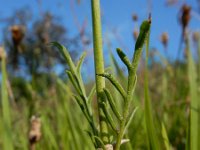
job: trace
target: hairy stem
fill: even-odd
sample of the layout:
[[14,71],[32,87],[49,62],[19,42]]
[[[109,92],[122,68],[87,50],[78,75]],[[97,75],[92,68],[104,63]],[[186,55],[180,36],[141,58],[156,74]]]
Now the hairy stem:
[[[123,62],[127,64],[128,68],[128,82],[127,91],[125,99],[123,115],[123,118],[121,122],[120,123],[120,130],[117,137],[117,141],[116,145],[115,150],[119,150],[120,148],[121,142],[124,135],[125,130],[126,128],[126,124],[128,117],[129,113],[129,109],[133,94],[135,86],[135,81],[136,73],[139,61],[141,57],[143,45],[144,45],[148,36],[150,28],[151,20],[149,20],[143,22],[140,28],[140,33],[137,41],[135,46],[135,50],[132,61],[132,65],[128,60],[123,59],[124,57],[125,59],[125,55],[121,53],[121,54]],[[118,49],[118,53],[120,52]]]
[[124,106],[123,119],[120,124],[120,131],[117,138],[117,142],[116,145],[115,150],[119,150],[120,149],[121,141],[123,137],[125,128],[125,123],[126,125],[127,118],[129,114],[129,108],[133,93],[134,85],[133,87],[134,83],[135,73],[136,72],[134,69],[129,71],[128,84],[127,94]]
[[[101,21],[100,8],[100,4],[99,0],[91,0],[92,14],[93,37],[93,41],[95,65],[95,74],[100,74],[104,73],[104,64],[102,47],[102,43],[101,26]],[[108,127],[106,122],[104,113],[103,112],[103,108],[101,103],[104,101],[103,98],[104,91],[103,90],[105,87],[105,80],[103,77],[99,76],[96,75],[96,87],[98,103],[99,115],[100,126],[100,130],[101,138],[104,143],[104,144],[109,143],[108,132]]]

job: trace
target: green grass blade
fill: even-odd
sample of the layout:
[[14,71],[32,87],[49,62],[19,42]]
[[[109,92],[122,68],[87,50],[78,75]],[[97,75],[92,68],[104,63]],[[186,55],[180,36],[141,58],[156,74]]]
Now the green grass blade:
[[[158,138],[156,132],[154,123],[153,118],[152,106],[149,94],[148,83],[148,54],[149,44],[149,40],[150,30],[147,34],[146,48],[146,52],[145,69],[145,115],[146,127],[148,136],[149,144],[150,149],[155,150],[160,150],[160,148]],[[141,41],[146,40],[141,37]],[[137,48],[137,44],[136,42],[136,46]]]
[[162,137],[164,141],[164,145],[166,150],[171,150],[169,141],[166,129],[164,123],[162,123]]
[[87,104],[88,103],[90,105],[93,99],[96,92],[96,86],[94,85],[91,90],[88,96]]
[[58,149],[59,145],[58,147],[58,144],[56,140],[56,137],[54,135],[53,130],[51,126],[51,124],[49,120],[46,116],[42,116],[42,120],[43,124],[42,126],[43,132],[43,138],[48,141],[48,146],[52,148],[50,149]]
[[199,126],[198,122],[199,116],[198,116],[200,113],[198,113],[199,107],[199,100],[197,90],[198,92],[197,85],[197,76],[196,67],[190,51],[189,39],[186,40],[186,45],[188,57],[188,76],[189,80],[190,96],[191,100],[190,109],[190,149],[193,150],[199,150],[200,148],[199,146],[198,148],[198,144],[200,140],[199,134],[198,136],[199,130]]
[[1,52],[3,53],[1,60],[2,77],[1,86],[1,96],[2,108],[3,120],[2,118],[3,124],[3,129],[4,127],[3,134],[3,146],[5,150],[13,150],[12,133],[11,120],[11,116],[9,100],[8,96],[7,85],[7,80],[6,63],[6,57],[4,49],[1,46],[2,50]]
[[126,133],[126,129],[127,131],[131,123],[132,122],[136,112],[138,108],[137,106],[132,112],[130,115],[129,119],[126,120],[128,120],[125,126],[125,130],[124,130]]
[[84,60],[86,56],[86,52],[83,52],[77,64],[77,71],[80,75],[82,65]]

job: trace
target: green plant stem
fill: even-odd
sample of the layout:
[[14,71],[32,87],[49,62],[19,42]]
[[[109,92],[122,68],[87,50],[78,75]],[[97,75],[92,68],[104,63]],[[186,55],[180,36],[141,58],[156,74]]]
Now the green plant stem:
[[[129,114],[129,109],[133,94],[135,85],[135,78],[138,65],[142,53],[142,49],[145,42],[149,34],[150,27],[151,21],[151,20],[147,21],[144,21],[141,26],[140,29],[140,33],[137,41],[135,46],[135,50],[132,61],[132,66],[128,65],[127,66],[129,75],[128,76],[128,83],[127,92],[124,104],[124,109],[122,122],[121,120],[120,125],[120,130],[118,134],[115,150],[119,150],[120,149],[121,141],[123,137],[125,131],[127,119]],[[129,63],[130,62],[126,63],[129,64]]]
[[[100,4],[99,0],[91,0],[92,13],[92,17],[93,35],[93,41],[95,65],[95,74],[100,74],[104,73],[104,64],[102,47],[102,43],[101,26],[101,21],[100,8]],[[109,143],[108,132],[108,128],[107,124],[105,120],[105,116],[103,112],[103,108],[101,104],[103,100],[104,91],[103,90],[105,87],[105,80],[103,77],[99,76],[96,75],[96,86],[98,105],[99,112],[100,130],[101,138],[104,143],[104,144]]]
[[125,102],[124,104],[124,108],[123,119],[120,124],[120,131],[117,138],[117,142],[116,145],[115,150],[119,150],[120,148],[122,138],[123,138],[126,121],[129,113],[129,108],[132,97],[133,91],[134,85],[133,87],[134,83],[135,73],[136,72],[134,68],[133,70],[131,70],[129,71],[128,84],[128,90]]
[[141,53],[142,50],[136,50],[134,56],[133,60],[137,60],[137,62],[135,61],[132,62],[133,67],[128,70],[129,71],[128,82],[127,93],[124,105],[123,119],[120,124],[120,131],[117,138],[117,141],[115,150],[119,150],[120,149],[121,141],[123,137],[125,128],[125,123],[126,125],[127,118],[129,114],[129,110],[130,102],[131,102],[134,89],[134,84],[137,68],[139,60]]

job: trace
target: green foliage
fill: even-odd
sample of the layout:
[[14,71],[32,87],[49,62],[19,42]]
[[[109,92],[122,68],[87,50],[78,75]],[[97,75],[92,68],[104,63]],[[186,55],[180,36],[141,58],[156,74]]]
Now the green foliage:
[[[68,50],[62,45],[56,42],[50,43],[57,48],[64,58],[68,66],[67,74],[69,78],[64,81],[56,75],[43,73],[38,75],[37,79],[33,77],[30,81],[20,78],[12,78],[11,83],[11,87],[8,86],[9,77],[7,76],[5,56],[1,58],[1,91],[0,120],[0,149],[10,150],[14,149],[19,150],[23,149],[25,150],[29,149],[29,139],[28,134],[30,126],[30,117],[35,114],[41,117],[42,125],[42,138],[36,144],[35,150],[45,149],[49,150],[60,149],[84,150],[99,149],[107,150],[109,146],[113,146],[115,150],[125,150],[144,149],[157,150],[164,149],[168,150],[173,149],[178,149],[198,150],[200,146],[199,142],[200,138],[200,132],[199,128],[200,118],[200,103],[199,98],[200,94],[199,90],[200,84],[199,76],[200,64],[196,62],[191,53],[189,42],[189,37],[186,41],[186,46],[187,62],[179,62],[179,67],[173,62],[168,62],[159,52],[154,53],[162,60],[149,65],[149,60],[155,58],[149,57],[149,44],[151,20],[145,21],[141,24],[139,36],[135,45],[135,50],[131,61],[122,50],[117,47],[116,52],[128,71],[127,75],[122,71],[121,67],[113,54],[110,54],[111,62],[111,72],[104,72],[104,65],[102,49],[101,27],[100,14],[100,5],[98,0],[92,0],[93,27],[94,43],[95,73],[95,82],[84,83],[81,72],[82,65],[86,56],[85,51],[77,62],[78,63],[74,63]],[[145,68],[142,66],[138,71],[138,66],[142,56],[142,51],[146,44]],[[11,100],[12,88],[14,95],[14,101]],[[200,43],[198,50],[200,55]],[[106,80],[110,83],[105,85]]]
[[[142,48],[145,43],[147,38],[149,34],[150,26],[150,21],[144,21],[141,26],[140,30],[140,34],[137,42],[136,41],[135,51],[133,57],[132,64],[129,60],[125,54],[119,49],[117,49],[117,52],[122,61],[126,65],[129,72],[128,78],[128,82],[127,91],[125,91],[118,81],[110,74],[105,73],[101,74],[97,72],[100,70],[96,70],[97,75],[107,78],[119,92],[122,96],[124,100],[123,118],[117,109],[115,105],[111,94],[105,88],[104,92],[109,102],[111,109],[118,119],[120,123],[118,129],[111,115],[108,110],[109,108],[106,102],[102,99],[99,103],[100,110],[101,106],[107,121],[114,132],[116,132],[116,145],[115,149],[118,150],[120,147],[124,133],[129,125],[134,115],[136,110],[130,110],[130,105],[137,80],[136,75],[137,68],[142,51]],[[58,48],[64,57],[70,69],[67,73],[70,80],[76,90],[76,92],[79,94],[74,96],[83,113],[88,121],[92,130],[89,135],[95,139],[96,139],[94,146],[99,146],[103,144],[97,145],[103,142],[97,142],[101,140],[98,138],[99,134],[93,120],[93,116],[91,111],[90,104],[88,104],[88,98],[86,95],[82,79],[80,73],[80,65],[83,61],[84,55],[81,57],[77,66],[75,66],[66,48],[63,46],[55,42],[51,43]],[[103,83],[100,83],[100,79],[96,78],[97,82],[97,89],[99,85]],[[101,89],[99,88],[100,92],[99,94],[97,90],[97,96],[103,98],[101,93]],[[98,65],[99,58],[94,60],[97,65]],[[96,51],[96,56],[98,53]],[[96,40],[98,41],[98,37]]]
[[[91,105],[92,104],[88,102],[91,102],[91,95],[93,95],[94,91],[92,89],[88,97],[86,94],[86,91],[84,86],[83,81],[81,77],[81,73],[80,68],[81,70],[81,65],[83,62],[84,57],[85,53],[81,56],[77,65],[78,66],[75,66],[66,48],[58,43],[54,42],[53,41],[52,45],[56,46],[60,51],[63,55],[66,61],[69,66],[70,70],[67,71],[68,76],[78,95],[74,95],[74,97],[76,101],[80,107],[90,126],[92,130],[92,132],[90,132],[93,138],[93,136],[99,137],[98,136],[99,134],[97,129],[93,120],[93,114],[90,107]],[[94,146],[98,146],[98,142],[96,141],[95,140]]]
[[[11,80],[11,84],[14,89],[14,97],[22,89],[26,89],[26,93],[24,97],[18,97],[17,107],[9,103],[7,107],[3,107],[3,99],[5,101],[6,88],[1,88],[3,92],[1,95],[1,103],[0,134],[0,149],[5,149],[4,146],[7,142],[15,149],[28,149],[28,139],[27,134],[30,125],[29,121],[32,114],[40,114],[42,122],[42,138],[35,148],[38,150],[45,147],[47,149],[74,149],[78,150],[83,149],[90,150],[100,146],[104,148],[103,143],[99,135],[99,129],[97,125],[98,121],[96,121],[97,107],[95,100],[94,102],[96,88],[93,82],[83,86],[83,81],[80,77],[81,67],[85,54],[83,54],[76,65],[73,63],[75,70],[68,70],[69,81],[64,81],[56,76],[52,77],[56,84],[50,85],[45,80],[46,74],[39,82],[41,86],[33,88],[29,81],[21,80]],[[149,140],[149,137],[156,139],[162,149],[170,149],[174,148],[181,149],[191,149],[192,141],[197,132],[193,134],[190,130],[198,131],[198,126],[194,124],[196,121],[191,120],[187,114],[189,106],[186,100],[191,97],[191,101],[196,100],[194,96],[200,93],[194,93],[195,86],[199,88],[199,82],[195,82],[195,71],[197,79],[197,65],[190,54],[187,63],[183,63],[179,65],[178,69],[172,64],[168,63],[165,67],[161,67],[160,73],[153,69],[159,64],[154,64],[151,69],[148,69],[148,99],[153,101],[149,104],[145,102],[143,106],[144,90],[144,85],[143,70],[137,73],[137,86],[133,85],[135,89],[130,105],[129,111],[124,128],[124,138],[131,140],[127,143],[120,146],[122,150],[143,149],[148,149],[150,142],[153,143],[152,139]],[[110,141],[115,142],[120,128],[120,123],[123,119],[123,113],[125,100],[116,87],[111,81],[104,89],[105,98],[106,100],[103,104],[104,112],[108,118],[106,118],[109,127]],[[117,71],[112,73],[112,80],[107,77],[108,81],[116,80],[126,94],[126,88],[125,78],[126,76],[119,66],[114,57],[112,57],[113,63],[112,69]],[[10,126],[9,130],[5,130],[4,121],[3,109],[8,109],[10,112]],[[148,131],[151,125],[145,121],[145,117],[153,118],[153,126],[154,130]],[[93,123],[98,134],[94,135],[91,123],[91,117],[88,112],[92,112]],[[1,65],[2,74],[2,81],[4,77],[3,72],[5,68]],[[194,110],[190,115],[198,115],[197,111]],[[163,81],[155,86],[155,80]],[[84,92],[86,95],[86,101],[88,106],[85,105]],[[52,87],[56,91],[52,95]],[[194,91],[187,92],[190,87]],[[65,50],[61,45],[60,50]],[[5,82],[0,83],[5,87]],[[174,78],[175,72],[178,78]],[[76,104],[72,99],[76,99]],[[82,109],[76,107],[80,105]],[[76,91],[77,95],[73,96]],[[176,84],[177,88],[173,88]],[[155,97],[159,97],[158,101]],[[9,118],[8,113],[5,114]],[[41,89],[44,94],[41,94]],[[173,81],[177,79],[176,83]],[[185,94],[182,90],[186,91]],[[3,60],[0,62],[3,64]],[[105,77],[111,73],[105,75]],[[191,129],[193,123],[193,128]]]
[[148,61],[149,45],[149,37],[150,31],[148,31],[147,34],[146,48],[146,52],[145,67],[145,86],[144,90],[145,96],[145,106],[144,110],[145,116],[146,126],[147,134],[149,142],[149,149],[158,150],[160,149],[160,145],[157,134],[154,121],[153,120],[153,114],[151,106],[152,108],[152,106],[149,94],[148,83]]
[[1,91],[1,95],[2,111],[2,115],[1,120],[3,129],[2,132],[2,137],[1,137],[3,140],[3,148],[6,149],[12,150],[14,149],[13,147],[12,130],[11,115],[10,104],[9,100],[7,87],[8,81],[7,77],[6,64],[6,55],[3,47],[1,47],[1,66],[2,74]]
[[[130,110],[130,105],[135,87],[137,79],[136,77],[136,73],[138,65],[141,55],[143,46],[146,41],[147,37],[149,33],[150,27],[150,21],[144,21],[141,26],[140,30],[140,34],[137,41],[136,42],[135,51],[133,56],[132,63],[130,62],[128,58],[121,49],[118,48],[117,51],[118,54],[123,63],[125,64],[128,70],[128,78],[127,91],[125,91],[117,80],[110,74],[105,73],[103,74],[99,74],[97,75],[102,76],[108,79],[112,84],[119,92],[122,96],[124,100],[123,112],[123,116],[121,121],[120,119],[119,131],[116,138],[117,139],[115,148],[116,150],[120,149],[120,147],[122,143],[122,139],[124,135],[124,133],[127,127],[127,123],[129,126],[129,120],[133,120],[132,119],[135,113],[135,110],[133,111]],[[105,93],[110,102],[112,110],[114,111],[114,114],[118,115],[118,116],[115,117],[119,117],[119,116],[119,112],[116,111],[116,107],[112,104],[112,96],[108,94],[109,93],[105,91]],[[109,121],[108,121],[113,129],[114,130],[116,130],[110,118],[112,118],[108,115],[107,111],[105,114]],[[128,118],[130,112],[131,112],[132,116]],[[113,108],[114,106],[114,110]]]
[[186,39],[186,47],[188,60],[188,73],[190,92],[191,101],[190,108],[190,144],[189,148],[193,150],[197,150],[200,148],[198,144],[199,144],[200,137],[199,130],[199,124],[200,114],[199,112],[200,108],[200,104],[198,96],[197,76],[196,67],[193,58],[191,54],[189,42],[189,39]]
[[170,150],[171,148],[168,137],[166,129],[164,124],[162,122],[162,137],[164,141],[164,145],[166,150]]

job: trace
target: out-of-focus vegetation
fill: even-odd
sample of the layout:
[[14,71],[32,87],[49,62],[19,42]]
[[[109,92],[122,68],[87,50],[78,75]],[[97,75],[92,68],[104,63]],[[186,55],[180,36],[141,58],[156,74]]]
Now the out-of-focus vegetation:
[[[55,17],[49,13],[43,14],[40,19],[35,21],[31,20],[31,15],[23,10],[17,12],[8,19],[6,32],[4,34],[4,44],[0,48],[1,70],[0,129],[0,149],[7,150],[38,149],[56,150],[61,149],[66,150],[70,149],[77,150],[81,149],[88,150],[95,149],[88,131],[92,128],[91,127],[79,106],[74,98],[74,94],[77,90],[76,88],[67,76],[63,75],[67,67],[58,50],[47,44],[52,41],[58,41],[62,43],[68,48],[73,59],[76,60],[76,55],[81,48],[83,43],[82,36],[83,32],[73,38],[68,38],[67,31],[61,23],[57,22]],[[177,58],[179,58],[180,53],[184,53],[184,58],[173,61],[169,61],[167,53],[168,43],[171,39],[166,32],[161,35],[161,41],[166,51],[166,55],[162,55],[159,50],[153,49],[148,49],[148,41],[146,48],[149,56],[141,59],[140,65],[137,74],[137,84],[130,105],[130,109],[137,108],[130,123],[124,134],[124,138],[130,141],[121,146],[121,149],[127,150],[138,149],[195,150],[200,149],[200,131],[199,127],[200,119],[200,32],[188,32],[190,17],[190,7],[186,5],[181,9],[180,21],[183,32],[183,39],[180,44],[180,49]],[[112,52],[110,55],[110,66],[107,70],[114,75],[124,89],[126,89],[127,83],[127,74]],[[95,82],[92,80],[86,82],[84,86],[85,94],[88,95],[94,118],[98,118],[97,104],[96,95],[93,95]],[[112,95],[114,103],[121,114],[123,111],[123,98],[116,88],[109,83],[111,82],[106,82],[106,87]],[[59,75],[53,72],[53,67],[62,66],[63,70],[63,74]],[[109,127],[109,131],[112,135],[109,140],[116,143],[115,134]],[[137,40],[139,33],[138,29],[134,29],[133,35],[135,40]],[[109,112],[113,116],[114,122],[117,122],[115,115],[110,107]],[[93,122],[98,129],[98,119],[94,119]],[[137,21],[137,15],[133,15],[133,21]],[[168,4],[172,5],[176,1],[169,1]],[[89,41],[84,44],[89,45]]]

